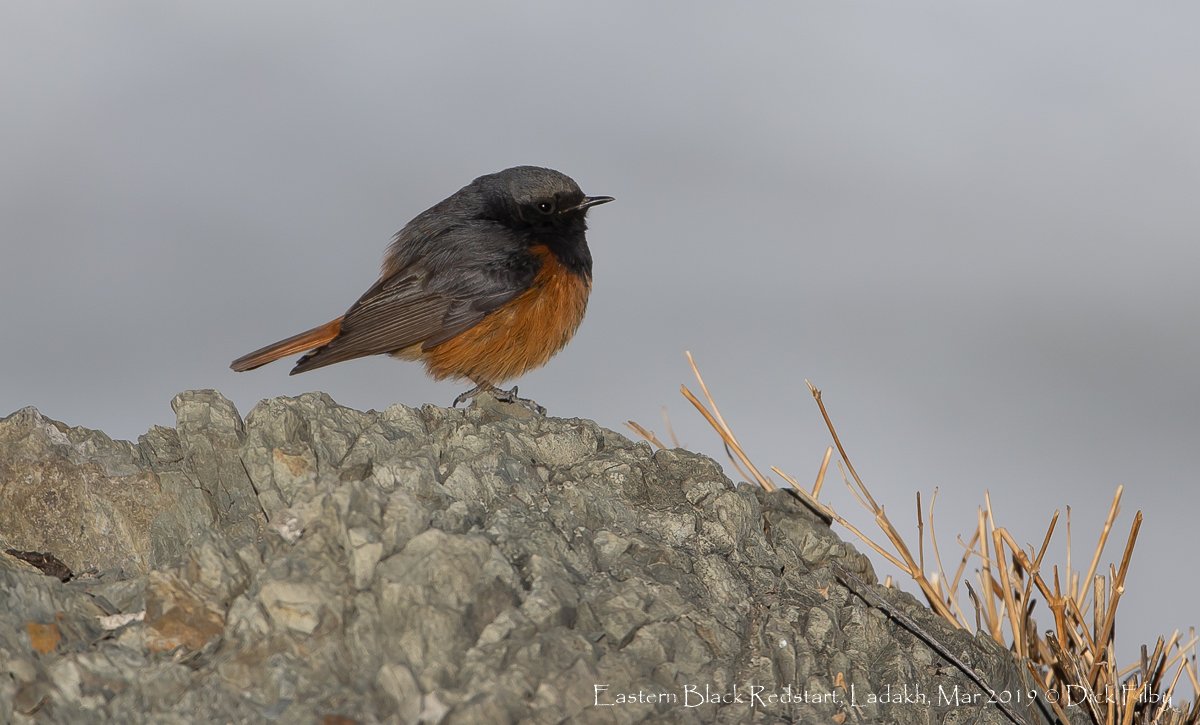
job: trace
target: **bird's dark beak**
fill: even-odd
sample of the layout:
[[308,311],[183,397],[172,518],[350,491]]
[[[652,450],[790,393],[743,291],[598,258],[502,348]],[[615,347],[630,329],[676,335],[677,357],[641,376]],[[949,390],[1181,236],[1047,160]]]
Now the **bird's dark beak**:
[[594,196],[590,197],[585,197],[581,203],[567,211],[582,211],[594,206],[610,202],[615,200],[615,198],[610,196]]

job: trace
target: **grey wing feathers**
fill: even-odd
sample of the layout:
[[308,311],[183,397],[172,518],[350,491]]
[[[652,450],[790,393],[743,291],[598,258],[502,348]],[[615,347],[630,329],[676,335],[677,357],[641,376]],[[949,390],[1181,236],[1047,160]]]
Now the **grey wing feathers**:
[[478,323],[487,314],[517,296],[522,290],[512,290],[506,289],[490,295],[481,295],[469,300],[456,300],[446,311],[440,331],[424,341],[422,347],[424,351],[450,339]]
[[382,280],[370,289],[343,317],[341,329],[338,336],[328,344],[303,356],[290,373],[295,374],[350,359],[400,350],[420,342],[441,328],[440,321],[451,301],[439,295],[429,295],[424,288],[424,281],[418,277],[408,277],[403,284],[389,287],[383,284],[386,280]]
[[[478,323],[487,314],[527,289],[537,271],[537,262],[515,244],[505,244],[494,229],[482,230],[468,224],[430,234],[431,230],[423,230],[422,238],[413,242],[409,249],[419,248],[424,254],[408,255],[403,267],[385,267],[384,275],[350,309],[343,318],[339,335],[328,344],[303,356],[290,373],[295,374],[353,358],[398,351],[421,343],[424,350],[445,341]],[[406,228],[396,240],[399,246],[410,228]]]

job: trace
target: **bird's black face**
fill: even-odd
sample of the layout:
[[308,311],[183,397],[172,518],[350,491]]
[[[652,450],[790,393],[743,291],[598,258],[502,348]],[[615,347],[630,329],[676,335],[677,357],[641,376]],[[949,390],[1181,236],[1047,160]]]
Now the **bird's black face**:
[[586,227],[585,216],[589,208],[614,200],[606,196],[587,197],[571,178],[557,171],[539,167],[523,166],[509,169],[477,179],[472,186],[484,198],[483,212],[489,218],[514,230],[531,247],[544,246],[552,252],[559,262],[576,274],[590,278],[592,259],[585,237]]
[[523,221],[534,226],[568,226],[582,222],[587,211],[590,207],[612,201],[613,197],[602,196],[592,197],[585,196],[577,189],[570,192],[558,192],[552,195],[541,196],[523,204],[518,204],[518,214]]
[[583,231],[586,227],[584,217],[590,207],[612,201],[612,197],[603,196],[587,197],[570,177],[550,169],[526,166],[513,168],[479,179],[491,192],[494,202],[493,207],[499,216],[506,216],[507,223],[526,227]]

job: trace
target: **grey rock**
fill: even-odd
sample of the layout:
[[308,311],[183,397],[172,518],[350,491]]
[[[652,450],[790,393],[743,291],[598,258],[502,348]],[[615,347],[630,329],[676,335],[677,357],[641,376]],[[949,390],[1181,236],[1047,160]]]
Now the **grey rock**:
[[159,503],[159,485],[154,472],[140,467],[134,447],[127,442],[114,442],[101,433],[70,427],[45,418],[35,409],[25,408],[0,421],[0,516],[0,548],[27,551],[51,551],[74,572],[97,570],[121,573],[144,573],[151,565],[151,525]]
[[[951,705],[937,702],[938,688],[978,694],[977,688],[921,641],[844,587],[833,573],[839,567],[875,585],[869,561],[787,495],[732,485],[714,461],[682,450],[656,452],[585,420],[544,418],[485,397],[469,410],[392,406],[381,412],[348,410],[321,393],[263,401],[243,421],[231,403],[214,391],[190,391],[175,397],[176,428],[153,428],[134,445],[47,419],[28,407],[0,421],[0,548],[54,554],[75,574],[65,583],[12,556],[0,554],[0,722],[535,722],[835,722],[1008,722],[989,704]],[[987,640],[951,629],[905,593],[875,589],[1000,689],[1026,689],[1027,681],[1008,653]],[[880,701],[879,694],[906,689],[927,694],[925,704]],[[1022,703],[1020,716],[1040,723],[1040,712]],[[852,685],[859,702],[845,701]]]

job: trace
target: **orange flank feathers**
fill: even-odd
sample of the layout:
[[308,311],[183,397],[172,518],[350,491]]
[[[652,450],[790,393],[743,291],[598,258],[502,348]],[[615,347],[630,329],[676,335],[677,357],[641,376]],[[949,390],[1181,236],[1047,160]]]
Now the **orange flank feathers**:
[[[541,267],[530,288],[509,303],[490,313],[474,326],[446,341],[421,352],[417,357],[424,360],[427,370],[433,378],[464,377],[478,383],[498,384],[542,365],[566,345],[583,320],[591,283],[587,277],[568,271],[544,245],[537,245],[529,249],[541,262]],[[411,351],[399,351],[398,357],[410,357]]]

